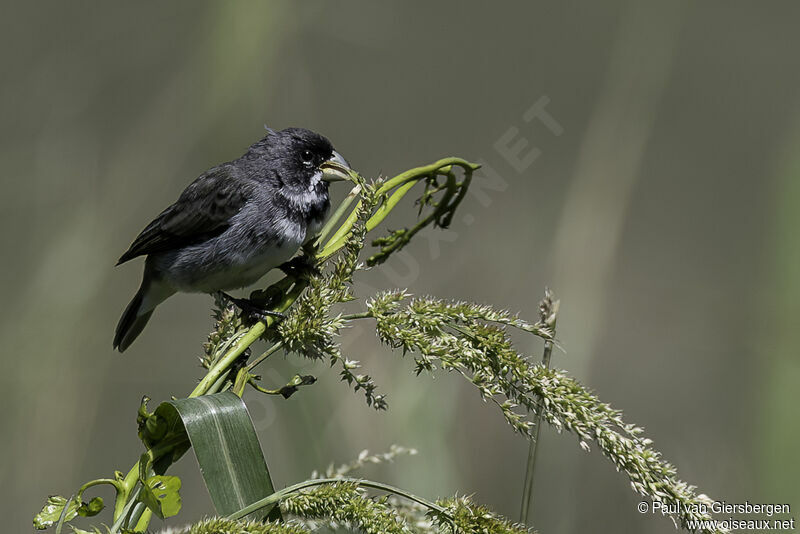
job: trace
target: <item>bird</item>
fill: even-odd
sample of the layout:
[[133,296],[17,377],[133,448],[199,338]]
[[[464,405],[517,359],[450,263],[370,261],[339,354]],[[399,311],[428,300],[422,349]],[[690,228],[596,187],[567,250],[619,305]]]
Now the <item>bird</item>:
[[143,277],[139,289],[124,311],[117,325],[113,342],[114,349],[124,352],[143,330],[157,306],[178,292],[213,294],[252,285],[270,270],[289,260],[305,242],[319,232],[330,209],[329,182],[346,179],[349,165],[326,137],[305,128],[288,128],[278,131],[267,129],[267,135],[249,147],[240,158],[210,168],[188,185],[175,202],[165,209],[142,230],[118,261],[120,265],[140,256],[145,256]]

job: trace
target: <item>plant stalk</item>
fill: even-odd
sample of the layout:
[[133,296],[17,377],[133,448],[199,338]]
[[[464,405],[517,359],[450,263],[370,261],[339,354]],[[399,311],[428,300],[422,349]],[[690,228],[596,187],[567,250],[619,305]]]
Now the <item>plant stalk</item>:
[[[536,426],[534,432],[533,440],[530,440],[526,469],[521,505],[520,516],[520,522],[524,524],[528,522],[530,508],[532,503],[534,476],[535,467],[537,456],[540,431],[542,420],[541,410],[536,419]],[[549,369],[553,348],[553,340],[545,340],[543,355],[542,360],[542,365]]]

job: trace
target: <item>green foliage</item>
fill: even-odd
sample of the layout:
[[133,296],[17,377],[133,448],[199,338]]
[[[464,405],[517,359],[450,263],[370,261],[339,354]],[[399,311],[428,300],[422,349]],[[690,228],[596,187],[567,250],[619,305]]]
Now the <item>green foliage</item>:
[[174,476],[152,476],[144,481],[140,499],[152,512],[162,519],[177,515],[181,507],[181,498],[179,492],[181,486],[181,482],[179,478]]
[[104,500],[100,497],[94,497],[87,503],[82,503],[78,508],[78,514],[83,517],[89,517],[94,516],[101,512],[104,507]]
[[167,467],[179,459],[189,448],[190,444],[180,415],[174,407],[167,403],[162,403],[152,414],[146,410],[150,399],[145,396],[142,400],[137,415],[138,436],[148,450],[158,450],[158,454],[147,458],[152,465],[156,473],[163,474]]
[[67,504],[68,499],[61,496],[49,496],[43,508],[34,518],[33,522],[36,529],[43,530],[55,525],[61,520],[64,522],[68,522],[78,516],[89,517],[96,515],[101,512],[104,507],[104,500],[100,497],[94,497],[90,501],[85,503],[76,498],[69,499],[69,504]]
[[[455,528],[457,532],[476,533],[518,534],[532,532],[523,525],[516,525],[486,509],[473,503],[466,497],[456,497],[437,501],[433,508],[390,493],[385,502],[409,531],[418,534],[427,534],[450,533]],[[376,454],[371,454],[364,449],[355,460],[336,467],[332,465],[326,469],[325,476],[331,478],[340,478],[359,470],[368,464],[376,464],[393,461],[400,456],[418,454],[415,449],[392,445],[388,452]],[[311,520],[305,518],[299,523],[310,530],[318,530],[323,527],[334,531],[338,525],[330,520]],[[315,471],[312,478],[318,477]]]
[[451,499],[441,500],[436,503],[445,509],[445,513],[430,512],[429,515],[433,521],[442,531],[446,531],[451,526],[455,532],[467,534],[482,534],[486,533],[499,534],[522,534],[533,532],[523,525],[515,524],[483,507],[475,504],[467,497],[460,497]]
[[[393,496],[376,497],[367,495],[360,481],[348,479],[329,483],[310,489],[292,493],[281,501],[281,511],[292,519],[281,525],[273,523],[260,524],[244,523],[240,521],[217,519],[201,522],[189,529],[189,534],[239,534],[283,532],[312,532],[323,528],[334,531],[343,529],[371,534],[442,534],[447,533],[470,534],[526,534],[534,532],[523,525],[515,524],[464,497],[440,500],[429,508],[419,505],[409,506]],[[273,530],[282,526],[293,530]]]
[[214,328],[209,334],[207,340],[203,346],[204,354],[200,359],[202,365],[208,369],[216,362],[220,359],[231,346],[247,329],[247,327],[242,318],[233,305],[225,304],[220,295],[216,295],[215,300],[216,306],[214,310],[213,315],[215,321]]
[[[432,171],[424,178],[425,188],[423,194],[418,200],[420,220],[412,227],[393,231],[386,236],[374,240],[372,244],[381,248],[367,260],[367,265],[372,266],[382,263],[388,259],[391,254],[398,251],[409,243],[412,238],[421,230],[431,224],[437,227],[447,228],[450,224],[456,209],[466,194],[472,177],[472,172],[478,166],[461,166],[465,172],[463,180],[458,181],[452,166],[445,166]],[[426,217],[421,217],[425,208],[431,208],[430,212]]]
[[77,509],[79,504],[73,499],[69,499],[69,504],[67,498],[60,496],[49,496],[41,511],[35,516],[33,521],[35,529],[43,530],[55,525],[59,520],[66,507],[65,520],[69,521],[75,518],[78,514]]
[[332,315],[331,310],[335,304],[347,302],[354,299],[351,288],[354,273],[360,268],[358,260],[367,233],[366,224],[379,200],[377,193],[378,184],[363,185],[362,200],[355,211],[356,219],[331,272],[316,274],[310,278],[308,290],[299,298],[285,319],[277,326],[277,333],[286,349],[312,359],[328,358],[331,366],[339,364],[341,368],[340,377],[357,390],[363,390],[367,404],[379,410],[387,408],[384,396],[375,394],[376,386],[370,376],[355,373],[360,363],[345,358],[341,352],[340,346],[334,339],[346,323],[341,314]]
[[408,530],[403,520],[387,503],[386,499],[373,499],[364,495],[356,482],[337,482],[292,495],[281,502],[281,508],[284,513],[307,519],[328,519],[334,525],[338,524],[370,534],[407,534]]
[[[272,493],[273,486],[257,436],[245,404],[240,397],[230,392],[165,402],[140,427],[148,428],[147,421],[158,420],[159,424],[153,425],[159,434],[163,434],[161,441],[144,440],[151,451],[159,449],[162,444],[171,440],[175,443],[190,443],[201,470],[213,503],[218,514],[227,515]],[[175,477],[151,477],[146,481],[142,493],[142,501],[159,517],[168,517],[175,514],[181,506],[178,491],[181,482]],[[150,481],[157,479],[160,484],[158,490],[152,491]],[[253,519],[260,519],[269,513],[268,509]],[[170,454],[171,462],[178,459],[174,454]],[[186,444],[175,450],[186,451]],[[168,431],[163,432],[160,427],[168,427]]]
[[367,303],[371,318],[375,318],[377,333],[383,342],[406,353],[414,353],[417,373],[434,371],[437,364],[444,370],[457,372],[475,386],[483,398],[496,404],[515,431],[533,438],[533,424],[528,416],[539,414],[558,431],[565,430],[575,433],[582,448],[589,450],[589,442],[594,441],[605,456],[629,477],[632,487],[636,492],[680,510],[678,517],[682,523],[708,518],[698,512],[711,503],[707,496],[696,494],[695,488],[678,479],[675,468],[661,459],[661,455],[651,447],[652,441],[642,436],[643,429],[623,421],[621,412],[602,402],[584,387],[561,371],[530,363],[527,358],[516,351],[504,326],[514,326],[549,340],[551,335],[546,319],[534,325],[486,306],[459,302],[453,303],[429,297],[409,299],[408,293],[401,290],[381,293]]
[[222,518],[210,518],[194,525],[188,529],[176,534],[307,534],[309,531],[300,527],[285,523],[269,522],[260,523],[260,522],[237,520],[230,520]]

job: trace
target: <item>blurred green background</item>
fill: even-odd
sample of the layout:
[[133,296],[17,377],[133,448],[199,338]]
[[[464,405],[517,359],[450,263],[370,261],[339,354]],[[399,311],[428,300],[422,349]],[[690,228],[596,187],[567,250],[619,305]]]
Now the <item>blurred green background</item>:
[[[364,297],[378,287],[407,286],[411,291],[492,303],[533,319],[545,285],[561,298],[559,337],[566,350],[553,359],[642,426],[683,478],[715,498],[736,502],[784,502],[800,507],[797,457],[800,362],[800,72],[798,61],[800,5],[794,2],[531,2],[487,3],[474,0],[446,5],[420,2],[6,2],[0,22],[1,61],[2,263],[0,270],[3,409],[0,413],[0,504],[6,532],[30,532],[32,517],[49,493],[71,494],[83,481],[128,469],[142,449],[135,432],[135,413],[143,393],[157,401],[187,394],[201,374],[196,357],[210,325],[210,297],[195,295],[171,298],[124,357],[111,351],[113,327],[140,280],[141,262],[113,267],[138,231],[204,169],[237,156],[270,127],[304,126],[323,132],[364,175],[390,174],[451,154],[482,161],[486,170],[449,231],[423,236],[389,264],[362,275],[357,292]],[[376,414],[326,366],[277,357],[262,375],[275,386],[299,370],[319,376],[320,382],[287,401],[247,396],[277,486],[293,483],[331,462],[345,462],[365,448],[380,452],[394,443],[419,448],[420,454],[364,473],[428,497],[465,493],[516,519],[528,444],[509,430],[499,414],[456,376],[412,377],[412,363],[380,347],[367,326],[346,333],[346,355],[361,361],[390,399],[389,412]],[[671,520],[635,512],[639,499],[601,454],[581,452],[574,437],[544,429],[532,513],[540,532],[673,532]],[[183,479],[183,512],[171,524],[197,519],[212,509],[193,460],[188,456],[174,469]],[[541,344],[521,337],[520,349],[539,358]],[[538,102],[550,115],[545,122],[524,115]],[[389,222],[394,229],[414,217],[410,208]],[[524,162],[502,155],[519,141]]]

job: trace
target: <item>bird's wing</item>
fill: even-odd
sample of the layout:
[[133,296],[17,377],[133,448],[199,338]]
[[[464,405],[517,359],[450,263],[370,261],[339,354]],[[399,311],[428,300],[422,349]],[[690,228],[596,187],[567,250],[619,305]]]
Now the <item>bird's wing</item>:
[[166,209],[139,234],[130,247],[119,259],[118,265],[136,257],[181,247],[200,242],[220,234],[226,230],[232,217],[242,208],[253,190],[253,184],[249,179],[232,175],[234,169],[227,166],[220,166],[206,172],[187,187],[176,202]]

